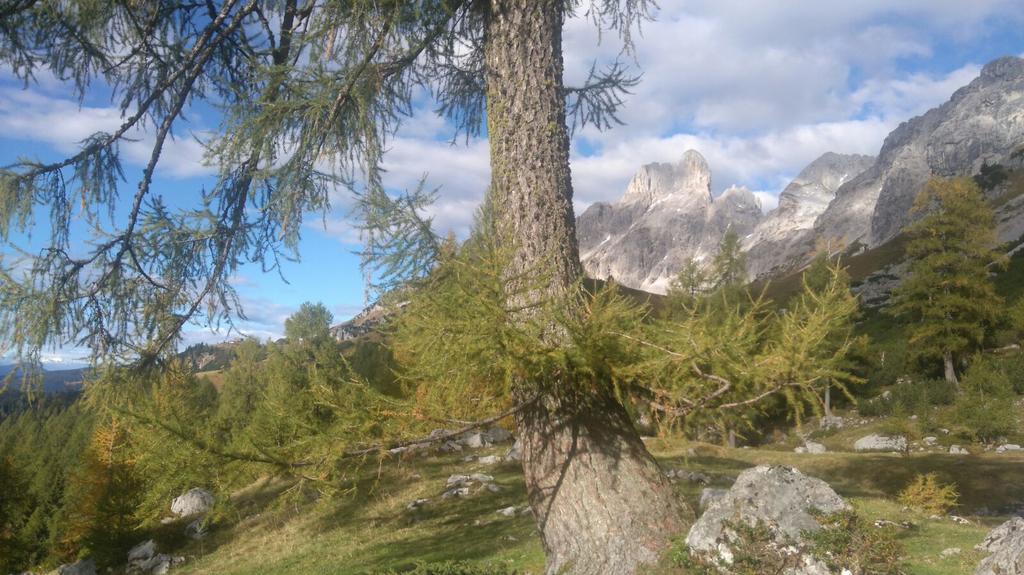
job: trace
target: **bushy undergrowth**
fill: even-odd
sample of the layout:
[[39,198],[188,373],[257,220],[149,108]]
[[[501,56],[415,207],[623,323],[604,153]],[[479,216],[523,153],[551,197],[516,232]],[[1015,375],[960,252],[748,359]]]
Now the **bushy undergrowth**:
[[955,485],[942,483],[934,472],[926,474],[918,474],[912,482],[900,492],[898,498],[900,503],[904,505],[931,515],[944,515],[957,506],[959,495]]

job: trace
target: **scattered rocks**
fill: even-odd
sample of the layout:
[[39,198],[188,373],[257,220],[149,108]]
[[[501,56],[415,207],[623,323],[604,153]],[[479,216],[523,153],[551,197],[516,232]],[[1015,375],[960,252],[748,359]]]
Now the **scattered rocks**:
[[171,506],[171,512],[180,517],[187,517],[208,512],[213,506],[215,500],[213,495],[207,490],[200,488],[193,488],[173,500]]
[[[736,535],[726,523],[740,521],[752,525],[760,523],[768,527],[774,539],[780,543],[790,541],[801,542],[804,531],[815,531],[821,527],[809,512],[816,509],[827,514],[848,509],[848,504],[823,481],[806,476],[792,467],[761,465],[742,472],[732,487],[722,497],[712,500],[706,510],[689,531],[686,542],[693,551],[711,555],[717,560],[727,563],[733,561],[730,547],[735,541]],[[805,556],[801,567],[791,573],[795,575],[827,574],[829,570],[809,556]]]
[[129,552],[126,573],[130,575],[165,575],[171,568],[184,562],[184,557],[175,557],[165,554],[157,554],[157,544],[152,540],[148,540],[132,548]]
[[835,415],[830,416],[822,416],[820,423],[820,427],[822,430],[837,429],[842,429],[846,423],[842,417]]
[[442,494],[442,499],[446,499],[469,496],[471,492],[471,488],[475,485],[479,486],[478,491],[486,490],[493,493],[501,492],[502,488],[494,483],[494,479],[492,476],[480,473],[474,473],[470,475],[458,474],[451,475],[446,481],[445,490]]
[[872,434],[857,440],[854,445],[854,450],[858,452],[868,452],[872,451],[887,452],[904,452],[907,448],[907,442],[905,437],[899,436],[890,437],[877,434]]
[[997,447],[995,450],[996,453],[1016,452],[1024,451],[1024,448],[1017,444],[1010,444],[1006,443],[1008,444],[1003,444]]
[[985,539],[976,549],[990,553],[987,557],[980,562],[974,575],[1024,575],[1024,517],[1015,517],[992,530]]
[[873,522],[873,525],[877,528],[883,528],[890,527],[902,529],[910,529],[915,527],[914,523],[908,520],[905,520],[897,522],[885,519],[878,519]]
[[667,478],[687,481],[693,483],[704,485],[708,485],[711,483],[711,479],[708,475],[698,472],[692,472],[681,469],[669,469],[664,471],[664,474]]
[[949,449],[949,454],[956,455],[969,455],[970,452],[966,449],[958,445],[952,445]]

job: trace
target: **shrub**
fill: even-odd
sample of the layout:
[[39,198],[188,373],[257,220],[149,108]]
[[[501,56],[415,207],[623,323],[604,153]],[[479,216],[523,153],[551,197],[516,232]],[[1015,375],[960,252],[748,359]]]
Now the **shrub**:
[[962,381],[963,392],[955,405],[955,420],[969,436],[981,441],[992,441],[1002,437],[1016,434],[1019,429],[1015,400],[1014,387],[1007,372],[1006,366],[1000,366],[998,359],[979,357],[972,364]]
[[818,514],[814,516],[823,529],[803,534],[811,546],[812,555],[827,565],[830,571],[848,573],[855,575],[895,575],[903,573],[901,566],[903,551],[902,545],[897,541],[893,528],[876,528],[853,511],[843,511],[831,514]]
[[956,506],[959,496],[955,485],[941,483],[935,473],[918,474],[910,484],[900,492],[898,497],[901,504],[918,510],[930,515],[944,515]]

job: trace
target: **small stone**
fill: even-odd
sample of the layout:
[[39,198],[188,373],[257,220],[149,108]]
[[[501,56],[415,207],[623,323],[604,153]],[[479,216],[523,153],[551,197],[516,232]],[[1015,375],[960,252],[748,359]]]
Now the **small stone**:
[[475,473],[469,476],[469,480],[478,482],[483,483],[492,483],[494,480],[493,476],[488,475],[480,473]]
[[808,453],[808,451],[807,447],[803,446],[799,446],[795,448],[794,447],[794,452],[800,454],[804,454]]
[[854,445],[854,450],[858,452],[872,451],[901,452],[906,450],[907,446],[906,438],[899,436],[890,437],[877,434],[872,434],[857,440]]
[[496,484],[492,483],[486,483],[485,486],[487,490],[493,493],[497,493],[503,491],[502,487]]
[[971,521],[965,518],[954,515],[950,516],[951,521],[957,524],[964,525],[971,525],[972,523]]
[[807,441],[805,444],[806,452],[810,454],[823,454],[827,452],[827,448],[823,444],[811,441]]
[[495,455],[491,455],[478,458],[477,462],[483,465],[494,465],[502,462],[502,457]]
[[471,479],[469,476],[461,474],[453,474],[447,479],[446,484],[447,487],[453,487],[451,486],[461,485],[470,481]]
[[952,445],[949,449],[949,454],[958,455],[968,455],[970,451],[958,445]]
[[207,490],[200,488],[193,488],[173,500],[171,504],[171,512],[180,517],[187,517],[208,512],[213,506],[215,500],[213,495]]
[[995,449],[996,453],[1017,452],[1024,450],[1020,445],[1016,444],[1002,444]]
[[[707,485],[711,483],[711,478],[707,475],[703,473],[697,472],[690,472],[686,474],[686,478],[689,482],[703,485]],[[680,472],[677,472],[677,477],[681,477],[681,469]]]
[[490,442],[488,440],[482,433],[476,432],[467,432],[459,442],[467,448],[476,449],[490,446]]
[[937,437],[933,436],[923,437],[922,441],[925,445],[932,446],[936,445],[938,440]]
[[192,522],[186,527],[185,532],[186,535],[194,540],[199,540],[204,538],[207,534],[207,527],[203,519],[201,518]]
[[442,494],[442,498],[445,499],[455,498],[468,496],[470,492],[469,487],[455,487],[446,491]]
[[512,440],[512,435],[502,427],[496,426],[486,432],[487,439],[492,443],[504,443]]
[[521,452],[521,443],[517,440],[512,446],[505,454],[504,459],[507,461],[520,461],[522,457]]
[[514,506],[510,506],[499,510],[495,513],[507,517],[511,517],[515,516],[517,512],[517,508]]
[[417,499],[406,506],[406,510],[412,511],[416,510],[422,507],[428,503],[430,499]]
[[943,558],[950,558],[961,554],[961,549],[956,547],[952,547],[943,550],[939,555]]
[[842,417],[834,415],[829,416],[822,416],[820,424],[820,428],[824,430],[833,429],[839,429],[843,428],[845,423]]
[[462,451],[463,446],[453,441],[445,441],[437,450],[442,453],[453,453]]

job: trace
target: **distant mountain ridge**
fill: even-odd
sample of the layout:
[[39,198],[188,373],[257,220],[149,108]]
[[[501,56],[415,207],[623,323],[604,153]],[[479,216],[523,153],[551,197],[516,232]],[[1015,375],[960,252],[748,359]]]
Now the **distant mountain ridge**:
[[[742,188],[730,188],[718,198],[711,198],[711,172],[700,153],[689,149],[677,164],[649,164],[640,168],[621,199],[613,203],[595,203],[576,218],[581,259],[589,276],[600,279],[612,278],[629,287],[662,293],[688,258],[707,261],[728,229],[734,229],[743,239],[751,279],[768,279],[802,268],[821,248],[852,253],[887,242],[915,217],[910,210],[914,197],[930,177],[973,176],[986,165],[998,164],[1021,168],[1020,151],[1024,145],[1024,58],[1008,57],[991,61],[971,83],[955,92],[947,102],[903,123],[887,136],[877,157],[826,153],[807,166],[779,195],[779,206],[764,216],[753,194]],[[1007,194],[1000,189],[996,207],[1000,241],[1017,241],[1024,232],[1024,195]]]

